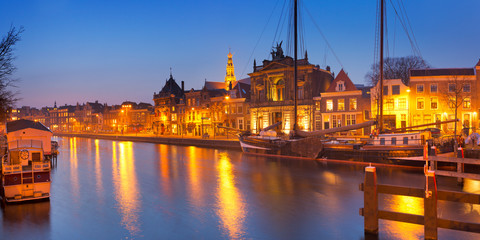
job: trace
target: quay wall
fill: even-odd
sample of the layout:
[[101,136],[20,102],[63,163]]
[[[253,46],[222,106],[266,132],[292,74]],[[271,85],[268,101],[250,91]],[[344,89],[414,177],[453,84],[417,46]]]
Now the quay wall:
[[124,141],[143,142],[161,144],[204,147],[210,148],[225,149],[230,149],[241,150],[240,144],[238,140],[230,139],[232,140],[214,139],[190,138],[164,137],[144,136],[119,135],[103,134],[95,134],[73,133],[54,133],[54,136],[67,137],[76,137],[98,139],[103,139],[117,141]]

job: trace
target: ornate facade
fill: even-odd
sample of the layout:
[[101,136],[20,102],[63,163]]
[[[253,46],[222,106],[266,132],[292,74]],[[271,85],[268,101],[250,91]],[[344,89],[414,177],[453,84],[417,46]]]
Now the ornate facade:
[[[280,121],[283,121],[279,131],[283,133],[288,133],[293,129],[294,121],[294,67],[294,59],[288,56],[284,56],[280,44],[272,54],[272,60],[264,60],[262,66],[257,66],[254,61],[254,71],[249,74],[251,81],[251,102],[250,106],[251,126],[253,132],[257,132],[261,129]],[[328,70],[324,70],[319,67],[309,63],[307,57],[297,60],[297,118],[299,129],[306,130],[313,130],[314,102],[314,97],[319,97],[321,92],[324,92],[330,85],[333,79],[332,73]]]

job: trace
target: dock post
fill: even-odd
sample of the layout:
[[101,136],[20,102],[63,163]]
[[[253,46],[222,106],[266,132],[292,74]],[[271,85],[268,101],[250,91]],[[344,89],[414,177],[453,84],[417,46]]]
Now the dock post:
[[[431,146],[430,148],[429,155],[432,156],[436,156],[436,146]],[[433,160],[430,160],[430,166],[432,170],[436,170],[437,168],[437,162],[435,161],[431,158]]]
[[424,233],[425,239],[438,239],[437,224],[437,196],[436,179],[434,171],[428,171],[425,173],[426,179],[425,191],[424,204]]
[[376,168],[370,166],[365,168],[364,191],[364,226],[365,234],[371,234],[378,235],[378,202],[377,181]]
[[[458,156],[456,157],[461,158],[463,159],[464,157],[464,150],[461,146],[460,148],[459,146],[457,154]],[[463,173],[463,163],[457,162],[457,173]],[[463,178],[459,177],[457,179],[458,184],[462,184],[463,182]]]

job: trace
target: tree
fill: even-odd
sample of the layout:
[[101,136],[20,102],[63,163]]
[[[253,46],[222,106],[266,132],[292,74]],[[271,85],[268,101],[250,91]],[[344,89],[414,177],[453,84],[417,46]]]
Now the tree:
[[[407,57],[387,58],[384,61],[384,79],[401,79],[404,84],[408,86],[409,82],[409,71],[412,69],[421,69],[430,68],[430,65],[424,61],[421,57],[413,56],[405,56]],[[367,73],[365,77],[367,82],[375,86],[379,79],[379,63],[371,65],[371,71]]]
[[[471,107],[471,94],[472,83],[464,78],[455,75],[451,77],[447,80],[447,84],[441,89],[441,94],[444,100],[447,104],[449,108],[453,111],[455,115],[455,119],[458,119],[458,109],[462,106],[467,109]],[[457,136],[457,121],[454,128],[454,135]]]
[[3,121],[7,118],[9,109],[11,109],[15,103],[18,99],[16,97],[17,93],[12,91],[11,88],[16,86],[13,84],[18,81],[12,77],[13,73],[15,72],[16,68],[13,63],[15,57],[13,53],[14,49],[14,45],[21,39],[20,35],[24,30],[22,26],[17,30],[15,27],[11,26],[5,37],[3,37],[0,43],[0,120]]

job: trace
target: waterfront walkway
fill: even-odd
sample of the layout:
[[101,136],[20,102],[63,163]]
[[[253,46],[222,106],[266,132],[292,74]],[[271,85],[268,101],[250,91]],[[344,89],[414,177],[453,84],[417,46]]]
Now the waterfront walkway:
[[203,138],[199,136],[189,136],[167,135],[158,135],[141,133],[135,134],[136,133],[121,134],[87,133],[66,133],[54,132],[54,136],[77,137],[99,139],[104,139],[120,141],[126,141],[145,142],[163,144],[181,145],[188,146],[208,147],[213,148],[234,149],[241,150],[239,142],[237,137],[232,135],[226,136],[211,136],[208,138]]

